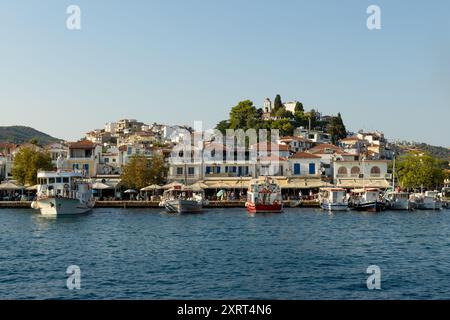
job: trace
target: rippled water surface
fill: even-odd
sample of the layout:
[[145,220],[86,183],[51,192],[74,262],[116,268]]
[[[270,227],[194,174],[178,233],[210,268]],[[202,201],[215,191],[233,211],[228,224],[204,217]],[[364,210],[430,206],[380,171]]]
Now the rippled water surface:
[[[167,215],[159,210],[97,209],[87,216],[54,219],[42,217],[31,210],[2,210],[0,216],[0,299],[169,299],[435,299],[450,299],[450,211],[430,212],[387,212],[372,214],[349,212],[330,215],[319,210],[309,209],[286,209],[285,213],[249,217],[243,209],[214,209],[195,215]],[[81,290],[71,290],[66,287],[66,268],[72,264],[81,267]],[[371,291],[366,288],[367,267],[374,264],[381,268],[381,290]]]

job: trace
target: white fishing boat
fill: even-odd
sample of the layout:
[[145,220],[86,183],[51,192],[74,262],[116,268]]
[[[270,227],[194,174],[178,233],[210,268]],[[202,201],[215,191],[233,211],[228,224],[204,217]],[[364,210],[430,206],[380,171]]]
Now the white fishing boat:
[[412,200],[414,203],[414,208],[418,210],[438,210],[442,209],[442,202],[437,191],[427,191],[424,193],[417,193],[412,195]]
[[203,208],[203,204],[205,203],[203,190],[197,190],[189,187],[183,186],[175,186],[165,191],[164,191],[162,200],[159,204],[160,207],[164,207],[168,212],[173,213],[196,213],[201,212]]
[[360,211],[376,212],[381,211],[385,209],[385,203],[380,197],[380,190],[377,188],[362,188],[360,189],[356,189],[352,190],[352,195],[349,200],[349,207],[355,210]]
[[385,196],[386,204],[388,209],[393,210],[412,210],[413,206],[409,198],[409,194],[408,192],[396,191],[390,191],[385,194]]
[[319,191],[319,201],[320,205],[323,210],[334,211],[344,211],[348,210],[348,203],[346,195],[346,190],[342,188],[321,188]]

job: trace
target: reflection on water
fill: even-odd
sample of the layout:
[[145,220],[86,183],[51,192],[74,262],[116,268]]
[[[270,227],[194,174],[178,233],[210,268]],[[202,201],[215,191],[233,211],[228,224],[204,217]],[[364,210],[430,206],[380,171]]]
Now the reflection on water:
[[[243,209],[207,209],[204,213],[186,215],[170,214],[160,209],[96,209],[91,214],[66,217],[44,217],[32,210],[0,210],[0,298],[61,299],[140,299],[184,298],[189,299],[227,298],[234,299],[371,299],[450,298],[450,289],[445,284],[450,282],[450,211],[392,212],[373,213],[345,212],[330,213],[316,209],[287,208],[283,214],[250,215]],[[366,285],[366,268],[373,264],[378,265],[382,270],[381,291],[368,291]],[[66,270],[69,265],[79,265],[82,275],[80,291],[69,291],[66,287]]]

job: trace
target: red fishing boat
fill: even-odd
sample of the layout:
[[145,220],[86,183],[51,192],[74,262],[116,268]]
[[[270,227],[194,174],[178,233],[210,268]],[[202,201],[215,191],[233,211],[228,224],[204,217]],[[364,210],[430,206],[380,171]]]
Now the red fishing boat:
[[252,180],[250,184],[248,189],[247,196],[246,208],[249,213],[278,213],[282,212],[283,208],[281,193],[281,190],[279,186],[274,180],[270,181],[267,177],[264,181],[258,180]]

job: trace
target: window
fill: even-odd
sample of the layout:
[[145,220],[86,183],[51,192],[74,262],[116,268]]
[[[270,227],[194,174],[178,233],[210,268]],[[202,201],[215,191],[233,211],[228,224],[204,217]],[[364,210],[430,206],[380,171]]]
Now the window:
[[220,167],[216,167],[216,173],[220,174],[221,172],[221,167],[219,166]]
[[69,183],[69,178],[67,177],[63,177],[63,183]]
[[195,172],[194,168],[195,169],[194,167],[189,167],[188,170],[188,174],[190,175],[194,175],[194,170]]
[[183,173],[183,168],[181,167],[177,167],[177,175],[182,175]]
[[57,177],[56,179],[56,183],[62,183],[62,178],[61,177]]
[[208,166],[206,168],[206,174],[210,174],[211,172],[211,168],[212,167]]
[[315,163],[310,163],[309,166],[309,174],[314,175],[316,172],[316,168]]
[[104,161],[105,159],[105,163],[109,163],[109,158],[105,158]]
[[89,164],[84,164],[83,167],[83,171],[86,173],[90,172],[89,171]]
[[294,175],[300,175],[301,171],[301,168],[299,163],[295,163],[294,166]]
[[49,184],[54,184],[55,182],[55,178],[49,178]]
[[360,174],[360,168],[356,166],[355,166],[351,168],[351,174],[352,176],[356,176]]
[[79,164],[73,164],[73,169],[74,171],[79,170]]
[[377,177],[380,176],[381,171],[379,167],[377,166],[373,166],[375,167],[372,167],[370,172],[371,176]]
[[346,176],[347,174],[347,168],[345,167],[340,167],[338,170],[338,175],[342,176]]

